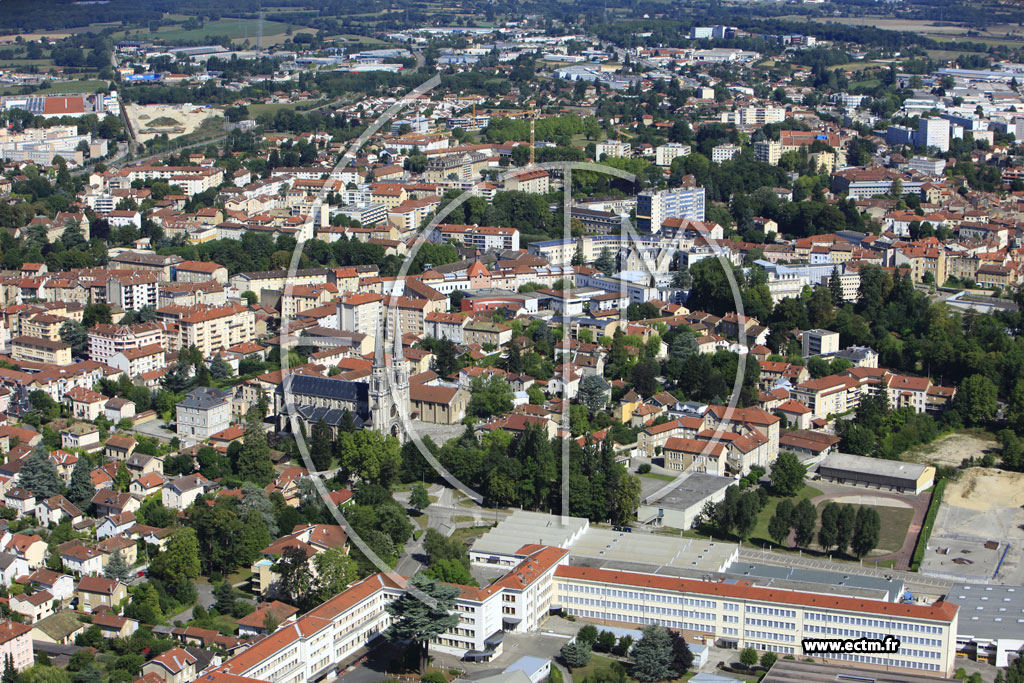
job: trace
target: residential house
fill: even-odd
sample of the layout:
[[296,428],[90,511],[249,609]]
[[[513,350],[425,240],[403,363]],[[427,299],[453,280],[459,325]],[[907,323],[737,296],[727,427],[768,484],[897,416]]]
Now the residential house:
[[105,516],[96,527],[96,535],[98,539],[103,539],[125,533],[133,527],[137,522],[136,518],[133,512],[123,512]]
[[81,541],[77,539],[64,544],[60,547],[61,559],[66,570],[79,576],[98,575],[102,573],[102,554],[97,548],[85,546]]
[[196,679],[198,673],[196,669],[197,658],[182,648],[175,647],[150,660],[143,665],[142,670],[144,677],[153,674],[165,683],[189,683]]
[[96,516],[99,517],[137,511],[141,505],[139,501],[129,494],[125,492],[119,492],[108,489],[103,489],[96,493],[92,500]]
[[103,606],[114,609],[128,596],[126,585],[118,581],[97,576],[83,576],[80,580],[76,589],[77,610],[91,613]]
[[77,636],[85,631],[88,624],[79,620],[77,613],[70,610],[64,610],[56,613],[32,625],[31,630],[32,640],[61,645],[73,645]]
[[124,461],[128,460],[134,453],[137,443],[133,437],[113,434],[107,440],[104,446],[104,455],[107,460]]
[[8,602],[11,610],[26,617],[28,623],[33,624],[49,616],[54,613],[53,604],[55,600],[54,596],[47,590],[12,596]]
[[14,534],[7,543],[5,550],[10,553],[27,562],[29,569],[34,569],[43,566],[47,547],[47,543],[38,535],[32,535]]
[[59,524],[65,518],[69,519],[72,524],[76,524],[82,520],[83,512],[62,495],[57,495],[41,501],[36,505],[35,515],[38,522],[46,526]]
[[211,483],[200,474],[194,474],[175,479],[164,484],[161,493],[164,507],[177,510],[185,510],[201,495]]
[[58,600],[63,603],[72,600],[74,591],[74,581],[71,576],[45,568],[40,568],[28,575],[29,585],[37,590],[47,590]]
[[104,405],[104,411],[105,417],[116,425],[123,419],[130,419],[136,415],[136,407],[133,401],[118,397],[108,399]]
[[16,487],[8,490],[4,497],[4,502],[7,507],[15,511],[16,518],[20,519],[24,516],[34,514],[36,501],[34,495],[26,489],[20,487]]
[[76,449],[80,448],[85,450],[92,451],[97,450],[100,446],[99,429],[93,425],[83,422],[76,422],[61,431],[62,448],[69,449]]
[[116,638],[121,639],[129,638],[134,632],[138,630],[139,622],[133,619],[107,613],[100,613],[93,616],[92,625],[99,627],[101,633],[105,638],[112,639]]

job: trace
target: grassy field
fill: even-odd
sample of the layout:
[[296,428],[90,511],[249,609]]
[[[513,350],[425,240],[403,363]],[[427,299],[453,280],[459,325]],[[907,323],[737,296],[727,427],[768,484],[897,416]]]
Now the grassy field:
[[317,104],[317,100],[304,100],[299,102],[277,103],[257,104],[249,105],[248,108],[251,115],[256,116],[264,114],[274,114],[278,111],[283,110],[294,110],[299,108],[300,106]]
[[[186,29],[181,26],[161,26],[155,33],[147,34],[151,37],[168,41],[200,41],[209,36],[227,36],[231,39],[241,41],[247,38],[254,44],[259,31],[259,20],[231,18],[205,22],[201,28],[193,29]],[[295,32],[301,31],[304,27],[271,20],[263,20],[263,45],[267,46],[283,41],[289,27]],[[123,38],[127,32],[118,32],[113,35],[115,39]]]
[[649,472],[639,476],[666,481],[675,481],[677,477],[673,475],[669,474],[661,473]]
[[[902,508],[887,506],[867,506],[874,508],[878,513],[881,520],[881,529],[877,549],[881,551],[894,552],[901,549],[915,511],[911,508]],[[829,501],[823,501],[818,505],[819,521],[822,510]]]
[[[768,527],[769,521],[775,513],[776,508],[782,498],[772,497],[759,514],[758,519],[750,538],[751,544],[759,547],[764,544],[773,544],[768,533]],[[802,498],[810,499],[822,495],[821,491],[806,484],[791,501],[795,506]]]
[[93,93],[99,89],[108,87],[109,82],[100,80],[82,80],[76,81],[53,83],[46,89],[41,93],[55,94],[68,93]]
[[[614,658],[594,653],[586,666],[572,670],[572,676],[574,681],[581,681],[591,676],[601,669],[605,669],[616,663],[620,663]],[[691,672],[674,681],[686,681],[693,677],[696,672]],[[627,683],[636,683],[637,680],[627,675],[626,679]],[[602,628],[598,626],[599,631]]]
[[474,527],[458,528],[454,530],[450,537],[451,539],[455,539],[462,543],[466,543],[474,539],[480,535],[488,531],[493,527],[489,526],[476,526]]

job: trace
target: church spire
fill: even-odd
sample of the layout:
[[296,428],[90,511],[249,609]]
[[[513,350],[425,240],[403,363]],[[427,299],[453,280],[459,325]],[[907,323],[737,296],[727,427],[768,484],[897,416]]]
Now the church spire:
[[381,368],[385,367],[385,362],[384,349],[386,341],[385,342],[383,323],[383,318],[379,317],[377,323],[375,346],[374,368]]

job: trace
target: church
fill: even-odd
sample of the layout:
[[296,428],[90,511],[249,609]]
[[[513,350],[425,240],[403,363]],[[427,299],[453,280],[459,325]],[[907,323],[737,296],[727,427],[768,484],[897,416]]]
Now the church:
[[347,412],[356,428],[369,428],[386,435],[394,436],[404,442],[407,437],[402,418],[410,413],[410,372],[399,343],[392,358],[387,359],[384,352],[386,341],[376,345],[373,367],[368,382],[345,380],[289,373],[276,388],[274,398],[274,413],[277,417],[277,429],[281,432],[295,432],[304,426],[306,435],[310,434],[313,426],[322,420],[331,428],[335,435]]

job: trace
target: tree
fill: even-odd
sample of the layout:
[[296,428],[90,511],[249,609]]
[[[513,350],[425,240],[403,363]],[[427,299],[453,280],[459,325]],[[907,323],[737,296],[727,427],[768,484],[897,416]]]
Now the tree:
[[512,410],[514,397],[513,392],[509,384],[499,377],[495,376],[486,381],[481,376],[473,379],[470,390],[471,394],[467,408],[467,412],[478,417],[489,417],[506,413]]
[[778,495],[788,497],[796,495],[802,487],[807,468],[802,464],[794,453],[785,451],[779,454],[776,460],[772,465],[771,476],[771,484],[773,489]]
[[830,502],[822,509],[821,520],[821,526],[818,533],[819,545],[826,550],[836,545],[838,536],[838,524],[841,508],[840,503]]
[[83,457],[78,459],[72,472],[66,496],[72,503],[79,507],[87,505],[95,494],[95,488],[91,478],[91,470],[89,461]]
[[793,507],[792,503],[787,499],[782,499],[777,505],[775,513],[770,519],[768,529],[769,535],[777,544],[782,545],[788,537],[792,527]]
[[953,407],[966,425],[980,425],[986,423],[994,417],[997,406],[997,387],[989,378],[981,374],[975,374],[966,378],[959,387],[953,400]]
[[228,362],[218,356],[209,364],[209,372],[212,379],[226,379],[231,377],[233,373],[232,367]]
[[560,650],[560,655],[562,660],[569,669],[576,669],[584,667],[589,663],[591,652],[591,648],[589,644],[574,641],[564,644]]
[[0,678],[0,683],[17,683],[18,679],[17,671],[14,664],[13,656],[9,654],[5,657],[3,674]]
[[601,250],[600,254],[594,263],[594,267],[601,271],[606,275],[610,275],[616,271],[616,262],[615,258],[607,247]]
[[136,619],[145,624],[160,624],[163,620],[163,615],[161,610],[159,593],[151,583],[146,582],[132,589],[132,598],[125,612],[125,616]]
[[60,340],[70,345],[72,354],[76,357],[82,357],[85,353],[88,347],[88,334],[85,326],[74,320],[68,320],[62,324],[59,330]]
[[659,625],[651,624],[642,629],[643,637],[633,648],[630,657],[633,663],[632,677],[645,683],[664,680],[674,677],[675,673],[673,667],[675,654],[672,639],[667,629]]
[[430,501],[427,490],[423,483],[417,483],[412,488],[410,494],[410,506],[415,510],[421,512],[429,507]]
[[576,636],[576,642],[590,646],[591,646],[596,642],[599,636],[599,633],[595,625],[587,624],[580,628]]
[[676,678],[681,678],[686,674],[693,664],[694,660],[694,656],[682,634],[676,631],[671,631],[672,643],[672,668]]
[[771,668],[778,659],[778,655],[773,652],[768,651],[762,654],[760,660],[760,664],[763,669],[767,670],[771,669]]
[[[405,641],[413,644],[419,650],[419,666],[421,674],[426,671],[428,660],[428,646],[430,641],[459,623],[459,618],[455,612],[455,600],[461,592],[457,586],[443,585],[421,573],[413,576],[408,583],[413,590],[407,590],[402,596],[388,604],[386,609],[393,619],[392,624],[383,632],[388,641]],[[419,596],[430,598],[429,602]]]
[[751,668],[758,663],[758,656],[756,650],[753,648],[749,647],[742,650],[740,654],[740,663],[746,668]]
[[840,276],[838,271],[838,267],[834,267],[828,281],[828,287],[832,300],[833,306],[842,306],[844,300]]
[[266,439],[266,434],[260,424],[253,422],[246,425],[242,447],[236,462],[237,474],[243,479],[254,483],[260,486],[266,486],[274,478],[274,470],[270,455],[270,449]]
[[19,473],[19,477],[22,487],[32,492],[36,499],[42,499],[49,498],[62,492],[62,483],[54,463],[49,457],[45,446],[41,441],[30,456],[24,460]]
[[110,324],[113,322],[111,316],[110,308],[107,304],[98,303],[94,304],[89,304],[85,306],[83,313],[82,325],[87,329],[93,327],[96,323],[105,324]]
[[196,531],[190,527],[178,527],[171,533],[164,550],[151,560],[151,575],[170,583],[197,578],[200,572],[199,547]]
[[331,429],[322,418],[313,425],[309,448],[310,456],[314,466],[317,471],[325,471],[329,469],[332,462],[333,435]]
[[312,588],[313,578],[309,568],[308,556],[305,550],[298,546],[288,546],[283,550],[282,555],[274,567],[278,577],[278,593],[286,601],[293,605],[300,607],[305,605]]
[[598,375],[594,374],[587,374],[580,380],[577,394],[577,398],[582,405],[586,407],[592,415],[604,409],[607,403],[607,393],[608,386],[604,379]]
[[795,529],[795,537],[796,545],[800,547],[807,547],[814,538],[814,533],[817,521],[817,514],[815,509],[809,499],[804,498],[798,503],[794,509],[793,520],[793,525]]
[[109,579],[114,579],[123,582],[130,578],[132,574],[132,569],[127,563],[121,550],[117,549],[104,568],[104,576]]
[[846,504],[842,506],[837,519],[835,545],[838,553],[845,553],[849,545],[852,540],[856,523],[856,508],[851,504]]
[[857,513],[854,532],[851,543],[851,547],[856,557],[863,558],[877,546],[880,532],[880,517],[874,508],[866,506],[861,506]]
[[127,492],[131,481],[131,475],[124,462],[120,462],[116,471],[113,484],[116,491],[123,492]]
[[594,649],[600,652],[611,652],[617,641],[615,634],[610,631],[602,630],[599,634]]

